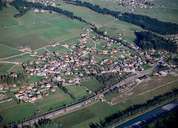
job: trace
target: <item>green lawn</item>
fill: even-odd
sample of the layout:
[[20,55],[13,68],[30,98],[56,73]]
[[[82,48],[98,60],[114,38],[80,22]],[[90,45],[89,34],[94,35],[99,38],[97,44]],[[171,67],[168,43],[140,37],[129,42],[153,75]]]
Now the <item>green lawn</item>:
[[12,102],[1,103],[0,106],[0,114],[3,118],[2,124],[5,123],[5,124],[11,122],[15,121],[22,120],[25,118],[27,118],[33,115],[36,109],[36,105],[35,107],[34,105],[29,103],[30,104],[16,104],[16,102],[14,101],[10,101]]
[[15,64],[0,64],[0,74],[8,73],[8,70]]
[[88,120],[93,118],[94,116],[95,118],[95,113],[92,112],[87,109],[83,109],[83,110],[70,114],[55,120],[56,121],[58,122],[59,120],[65,127],[66,128],[72,128],[72,126],[75,126],[77,124],[81,124],[81,122],[84,122]]
[[0,58],[2,58],[15,55],[22,53],[21,52],[14,48],[1,44],[0,45]]
[[103,86],[102,84],[98,82],[95,78],[93,78],[86,81],[82,82],[81,81],[81,85],[86,87],[90,90],[94,91],[97,90]]
[[113,107],[105,103],[99,102],[89,107],[73,113],[66,115],[55,120],[56,121],[57,121],[61,122],[64,126],[66,128],[89,128],[88,125],[91,121],[98,121],[104,118],[104,117],[109,115],[117,111],[118,109],[115,107]]
[[63,106],[63,105],[67,104],[72,103],[72,99],[67,94],[63,94],[65,93],[61,90],[59,88],[54,94],[50,94],[49,96],[43,98],[42,100],[38,100],[35,104],[38,108],[40,111],[41,112],[45,112],[52,109],[56,109]]
[[81,98],[88,95],[87,90],[86,92],[87,88],[83,86],[68,86],[66,87],[71,94],[76,98]]
[[29,76],[28,81],[30,83],[38,82],[39,81],[43,79],[43,77],[39,76]]
[[28,118],[34,115],[34,113],[43,113],[53,109],[56,109],[63,106],[65,104],[67,104],[72,103],[72,99],[68,95],[63,93],[64,92],[59,89],[57,89],[57,91],[53,94],[49,94],[49,96],[44,97],[33,104],[31,103],[25,103],[17,104],[14,100],[10,102],[2,103],[0,105],[0,114],[3,118],[3,124],[6,123],[10,123],[8,122],[23,120],[24,118]]

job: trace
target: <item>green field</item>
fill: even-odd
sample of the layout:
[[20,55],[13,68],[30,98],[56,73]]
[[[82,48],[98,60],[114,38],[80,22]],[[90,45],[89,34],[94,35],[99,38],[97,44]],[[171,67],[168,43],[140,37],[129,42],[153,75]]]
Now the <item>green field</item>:
[[[135,39],[134,31],[139,31],[143,30],[139,27],[135,25],[117,20],[115,18],[108,15],[103,15],[93,11],[85,7],[82,7],[64,3],[60,2],[60,7],[70,11],[73,12],[74,12],[75,15],[79,16],[88,21],[94,24],[95,24],[103,30],[107,31],[109,35],[113,36],[117,36],[120,34],[122,34],[123,38],[127,40],[128,41],[133,42]],[[145,15],[153,18],[157,18],[159,20],[169,22],[173,22],[178,23],[178,1],[174,0],[169,1],[165,0],[155,0],[157,1],[153,1],[154,6],[151,8],[143,9],[145,8],[136,8],[135,12],[132,12],[136,14]],[[99,6],[108,8],[116,11],[123,12],[127,12],[132,13],[128,11],[130,10],[118,5],[118,3],[114,0],[107,1],[103,0],[82,0],[80,1],[84,1],[99,5]]]
[[14,16],[17,12],[17,10],[10,6],[11,7],[5,8],[1,11],[0,12],[0,44],[4,44],[11,47],[15,48],[24,47],[28,47],[34,49],[36,49],[51,43],[51,42],[65,40],[73,38],[79,35],[84,24],[79,22],[75,20],[72,20],[64,16],[55,14],[41,13],[37,14],[31,11],[28,12],[24,15],[22,17],[16,18]]
[[66,87],[71,94],[76,98],[81,98],[88,95],[87,90],[86,92],[87,88],[83,86],[68,86]]
[[[96,24],[98,27],[107,31],[109,35],[114,36],[119,36],[117,35],[122,34],[123,38],[128,40],[129,41],[134,41],[135,37],[134,32],[139,30],[143,30],[139,27],[125,22],[120,21],[116,19],[111,16],[107,15],[103,15],[95,12],[87,8],[83,7],[76,6],[64,3],[61,2],[60,5],[61,8],[68,10],[72,12],[76,15],[83,18],[91,23]],[[102,3],[101,1],[100,3]]]
[[28,81],[30,83],[34,83],[39,81],[43,79],[43,77],[39,76],[29,76]]
[[22,119],[27,118],[33,115],[36,109],[36,105],[35,107],[34,105],[29,103],[30,104],[18,104],[14,101],[9,102],[0,104],[0,113],[2,114],[0,114],[3,118],[3,121],[0,123],[4,124],[8,124],[6,123],[16,121],[20,120],[24,120]]
[[18,62],[23,63],[28,62],[34,59],[35,57],[32,56],[28,53],[24,53],[26,54],[20,54],[22,55],[15,56],[11,58],[4,59],[5,61],[14,62]]
[[[163,21],[172,22],[178,23],[178,1],[176,0],[153,0],[152,3],[154,4],[153,8],[146,8],[148,9],[142,8],[136,8],[134,13],[137,14],[146,15],[150,17],[156,18]],[[111,1],[103,0],[80,0],[82,1],[86,1],[95,4],[102,6],[100,7],[105,7],[110,9],[115,10],[122,12],[128,12],[128,9],[124,8],[126,7],[119,6],[116,0],[109,0]]]
[[100,88],[104,86],[100,83],[94,78],[91,79],[80,83],[82,84],[80,85],[87,87],[89,90],[94,91],[98,90]]
[[[57,90],[54,94],[50,94],[49,96],[44,97],[33,104],[31,103],[25,103],[17,104],[14,100],[6,103],[1,103],[0,106],[0,114],[3,118],[3,124],[6,123],[10,123],[8,122],[23,120],[25,117],[26,119],[34,115],[34,113],[43,113],[53,109],[57,109],[57,108],[61,107],[66,104],[72,103],[72,99],[68,95],[63,93],[64,92],[58,89]],[[20,115],[17,117],[15,116]]]
[[21,53],[21,52],[14,48],[1,44],[0,45],[0,58],[11,56],[16,55]]
[[0,64],[0,74],[8,73],[8,70],[15,64]]

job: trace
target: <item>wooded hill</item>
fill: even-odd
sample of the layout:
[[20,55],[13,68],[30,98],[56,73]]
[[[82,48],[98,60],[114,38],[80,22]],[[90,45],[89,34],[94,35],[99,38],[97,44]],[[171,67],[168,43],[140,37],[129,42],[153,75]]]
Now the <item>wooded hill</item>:
[[150,32],[143,31],[141,32],[135,32],[136,38],[135,42],[137,46],[139,46],[141,48],[146,50],[147,49],[163,50],[164,50],[175,53],[178,51],[178,47],[176,43],[177,42],[174,42],[170,40],[168,40],[163,37],[162,37]]

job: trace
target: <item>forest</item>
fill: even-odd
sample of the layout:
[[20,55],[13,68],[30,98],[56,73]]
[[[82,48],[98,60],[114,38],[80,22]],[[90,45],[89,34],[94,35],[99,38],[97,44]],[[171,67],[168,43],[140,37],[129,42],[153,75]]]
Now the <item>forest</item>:
[[175,110],[168,113],[168,115],[164,116],[159,118],[153,122],[144,126],[146,128],[170,128],[168,127],[173,128],[177,128],[178,126],[177,119],[178,121],[178,109],[175,109]]
[[168,52],[176,53],[178,49],[176,42],[174,42],[170,40],[166,39],[163,37],[162,37],[150,32],[143,31],[141,32],[135,32],[136,38],[135,42],[137,46],[145,50],[148,49],[163,50],[170,51]]

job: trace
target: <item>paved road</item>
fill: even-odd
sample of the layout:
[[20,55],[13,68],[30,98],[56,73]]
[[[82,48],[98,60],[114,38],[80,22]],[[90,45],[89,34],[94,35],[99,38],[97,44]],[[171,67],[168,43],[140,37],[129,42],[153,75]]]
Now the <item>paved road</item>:
[[46,118],[53,119],[64,115],[81,109],[89,106],[95,103],[95,102],[99,100],[99,96],[109,91],[113,86],[117,86],[118,87],[124,85],[122,84],[126,84],[132,82],[136,79],[141,76],[150,74],[152,71],[152,69],[148,69],[150,70],[146,70],[139,73],[137,73],[137,75],[132,76],[116,84],[109,88],[107,87],[101,91],[96,95],[94,95],[88,99],[86,99],[86,100],[75,104],[65,108],[59,109],[55,111],[44,114],[40,115],[42,116],[35,117],[31,119],[27,120],[21,124],[20,124],[17,126],[21,127],[23,123],[23,125],[31,125],[38,121],[39,119]]

